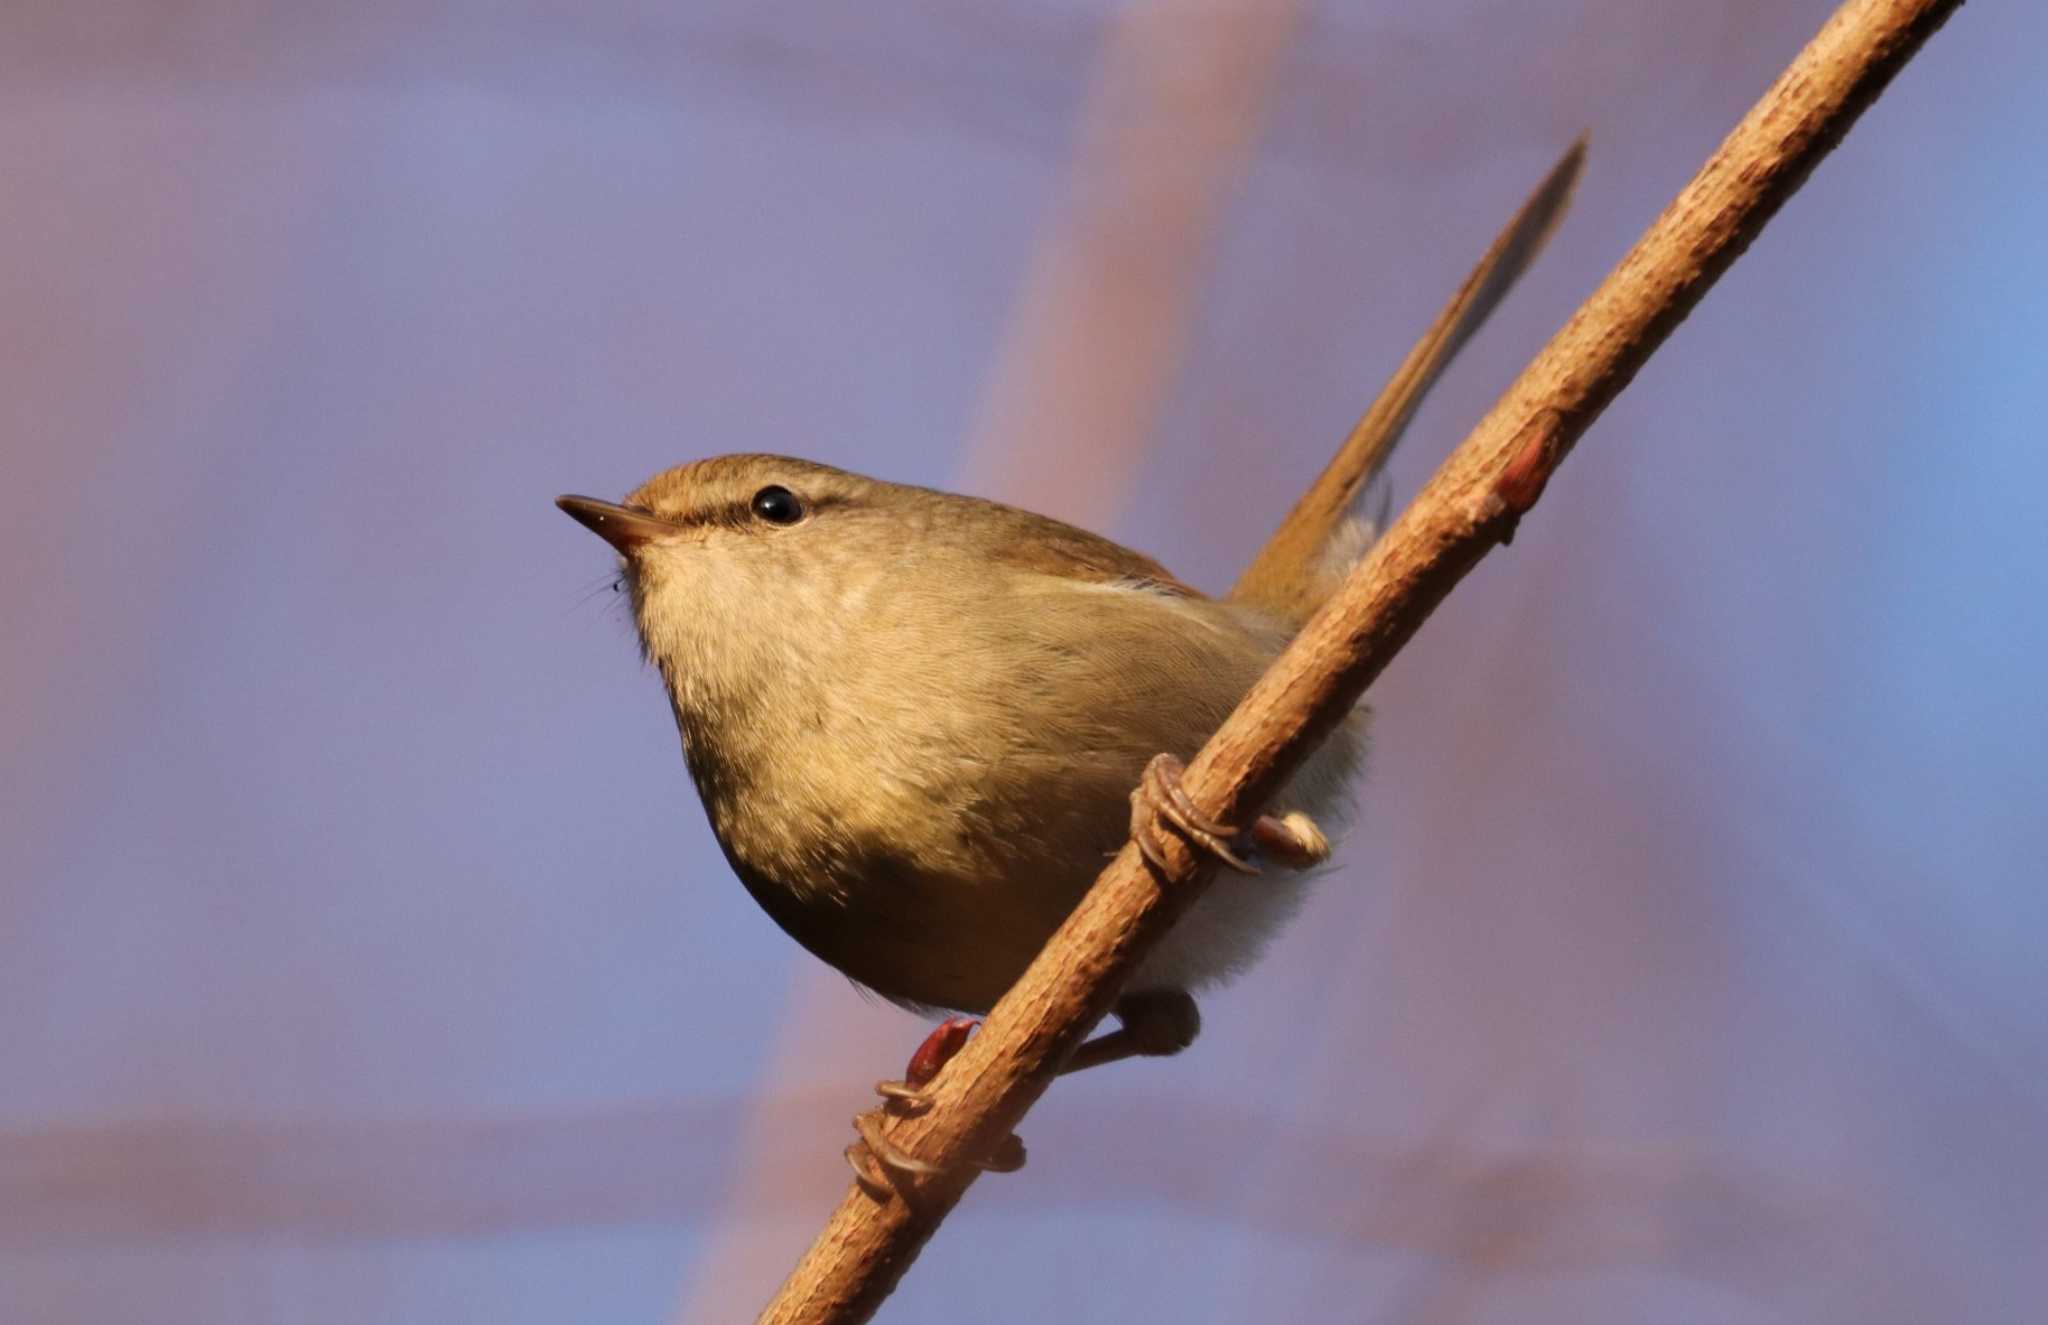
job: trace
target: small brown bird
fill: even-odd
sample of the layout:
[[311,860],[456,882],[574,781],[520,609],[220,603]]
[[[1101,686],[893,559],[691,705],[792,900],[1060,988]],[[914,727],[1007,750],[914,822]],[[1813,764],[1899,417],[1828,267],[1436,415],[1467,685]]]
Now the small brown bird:
[[[1332,581],[1318,575],[1293,611],[1200,595],[1148,557],[1061,522],[984,500],[884,482],[782,456],[736,455],[688,464],[655,477],[617,506],[571,496],[561,506],[619,548],[644,651],[665,680],[692,777],[730,864],[763,908],[801,944],[863,985],[906,1005],[985,1012],[1022,971],[1130,832],[1129,794],[1157,753],[1192,753],[1259,676]],[[1192,990],[1244,967],[1300,899],[1298,886],[1265,878],[1221,883],[1147,961],[1132,989]],[[1357,760],[1362,729],[1346,727],[1296,782],[1295,796],[1314,814],[1330,814]],[[1276,825],[1263,839],[1308,860],[1328,851],[1304,824],[1297,841]],[[1333,567],[1341,572],[1358,540],[1348,539]]]
[[[1368,545],[1373,529],[1350,512],[1428,386],[1538,248],[1567,199],[1582,150],[1576,145],[1512,222],[1313,489],[1227,597],[1207,598],[1150,558],[1082,529],[994,502],[872,479],[802,460],[753,453],[704,460],[662,472],[617,504],[570,495],[558,505],[617,549],[644,652],[664,679],[690,773],[729,863],[760,906],[799,943],[861,984],[905,1006],[986,1012],[1020,975],[1127,836],[1177,830],[1245,872],[1258,857],[1302,868],[1329,856],[1320,824],[1341,824],[1366,743],[1363,712],[1340,725],[1283,792],[1288,813],[1260,818],[1242,833],[1202,821],[1178,790],[1176,760],[1200,747]],[[1200,1025],[1191,993],[1246,968],[1304,897],[1301,876],[1221,876],[1138,968],[1116,1010],[1124,1029],[1085,1045],[1070,1067],[1185,1048]]]

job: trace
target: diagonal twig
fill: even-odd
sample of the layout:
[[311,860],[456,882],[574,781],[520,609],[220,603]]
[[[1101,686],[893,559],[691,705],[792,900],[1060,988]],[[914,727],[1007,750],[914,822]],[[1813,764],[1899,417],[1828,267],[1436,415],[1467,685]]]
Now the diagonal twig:
[[[1236,823],[1261,807],[1464,575],[1497,543],[1507,541],[1569,448],[1961,0],[1847,0],[1459,447],[1328,604],[1305,628],[1186,769],[1183,785],[1204,815]],[[933,1108],[894,1125],[896,1143],[948,1170],[884,1201],[854,1185],[759,1319],[779,1325],[839,1325],[868,1319],[975,1177],[965,1158],[990,1152],[1016,1125],[1062,1063],[1107,1010],[1123,980],[1203,887],[1204,864],[1167,834],[1166,867],[1154,872],[1128,844],[932,1089]]]

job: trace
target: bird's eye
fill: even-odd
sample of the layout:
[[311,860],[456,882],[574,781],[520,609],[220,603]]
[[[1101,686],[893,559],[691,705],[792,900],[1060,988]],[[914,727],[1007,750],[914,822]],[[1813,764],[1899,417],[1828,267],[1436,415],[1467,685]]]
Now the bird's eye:
[[770,485],[759,490],[751,499],[750,509],[756,517],[772,524],[783,525],[792,525],[804,516],[803,502],[793,493],[780,485]]

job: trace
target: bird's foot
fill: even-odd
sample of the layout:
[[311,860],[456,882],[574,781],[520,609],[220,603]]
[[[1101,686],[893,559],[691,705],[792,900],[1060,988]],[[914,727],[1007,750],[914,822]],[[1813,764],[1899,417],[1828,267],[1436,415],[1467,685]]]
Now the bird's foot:
[[[914,1156],[892,1141],[884,1132],[884,1118],[908,1116],[930,1107],[932,1100],[925,1088],[964,1045],[980,1022],[968,1017],[952,1017],[934,1029],[911,1056],[903,1079],[878,1081],[874,1090],[883,1097],[883,1105],[853,1118],[857,1139],[846,1147],[844,1156],[861,1184],[877,1196],[895,1192],[903,1178],[916,1179],[942,1173],[942,1167]],[[1019,1137],[1007,1136],[990,1155],[967,1161],[974,1167],[991,1172],[1013,1172],[1024,1166],[1026,1152]]]
[[[845,1158],[864,1188],[881,1198],[899,1190],[900,1184],[941,1173],[941,1168],[908,1152],[885,1135],[884,1117],[909,1115],[929,1107],[932,1101],[925,1088],[960,1050],[979,1023],[968,1017],[953,1017],[934,1029],[911,1057],[902,1080],[876,1082],[876,1092],[885,1098],[881,1107],[854,1117],[857,1139],[845,1148]],[[1201,1019],[1194,998],[1182,990],[1158,990],[1123,995],[1113,1009],[1121,1025],[1084,1043],[1060,1070],[1063,1074],[1139,1056],[1173,1056],[1188,1047],[1199,1034]],[[1011,1134],[989,1155],[968,1162],[984,1171],[1011,1172],[1023,1167],[1026,1152],[1020,1139]]]
[[[892,1141],[884,1132],[881,1108],[856,1115],[852,1121],[859,1137],[845,1148],[844,1155],[857,1180],[872,1193],[882,1197],[899,1190],[902,1182],[944,1173],[943,1167],[915,1156]],[[1012,1133],[988,1155],[965,1161],[970,1167],[989,1172],[1013,1173],[1025,1165],[1026,1153],[1022,1140]]]
[[1241,873],[1260,874],[1252,854],[1268,856],[1294,869],[1305,869],[1324,863],[1332,853],[1328,839],[1309,816],[1299,811],[1257,817],[1246,837],[1253,851],[1241,855],[1226,841],[1239,835],[1238,829],[1203,816],[1180,784],[1185,765],[1171,754],[1161,753],[1148,763],[1137,789],[1132,792],[1131,835],[1148,861],[1164,869],[1165,862],[1160,843],[1162,823],[1169,824],[1192,843]]
[[1146,860],[1162,870],[1167,866],[1160,839],[1168,824],[1192,844],[1214,856],[1233,869],[1246,874],[1259,874],[1258,867],[1232,850],[1226,839],[1238,836],[1238,829],[1203,816],[1180,783],[1186,766],[1170,753],[1159,753],[1147,765],[1137,788],[1131,794],[1130,833]]

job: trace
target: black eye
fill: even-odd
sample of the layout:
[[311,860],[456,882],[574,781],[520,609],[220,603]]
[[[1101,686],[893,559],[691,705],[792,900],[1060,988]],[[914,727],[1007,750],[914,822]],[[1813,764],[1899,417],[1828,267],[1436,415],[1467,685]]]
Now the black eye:
[[770,485],[759,490],[751,499],[750,508],[755,516],[772,524],[783,525],[793,524],[804,516],[803,502],[793,493],[780,485]]

